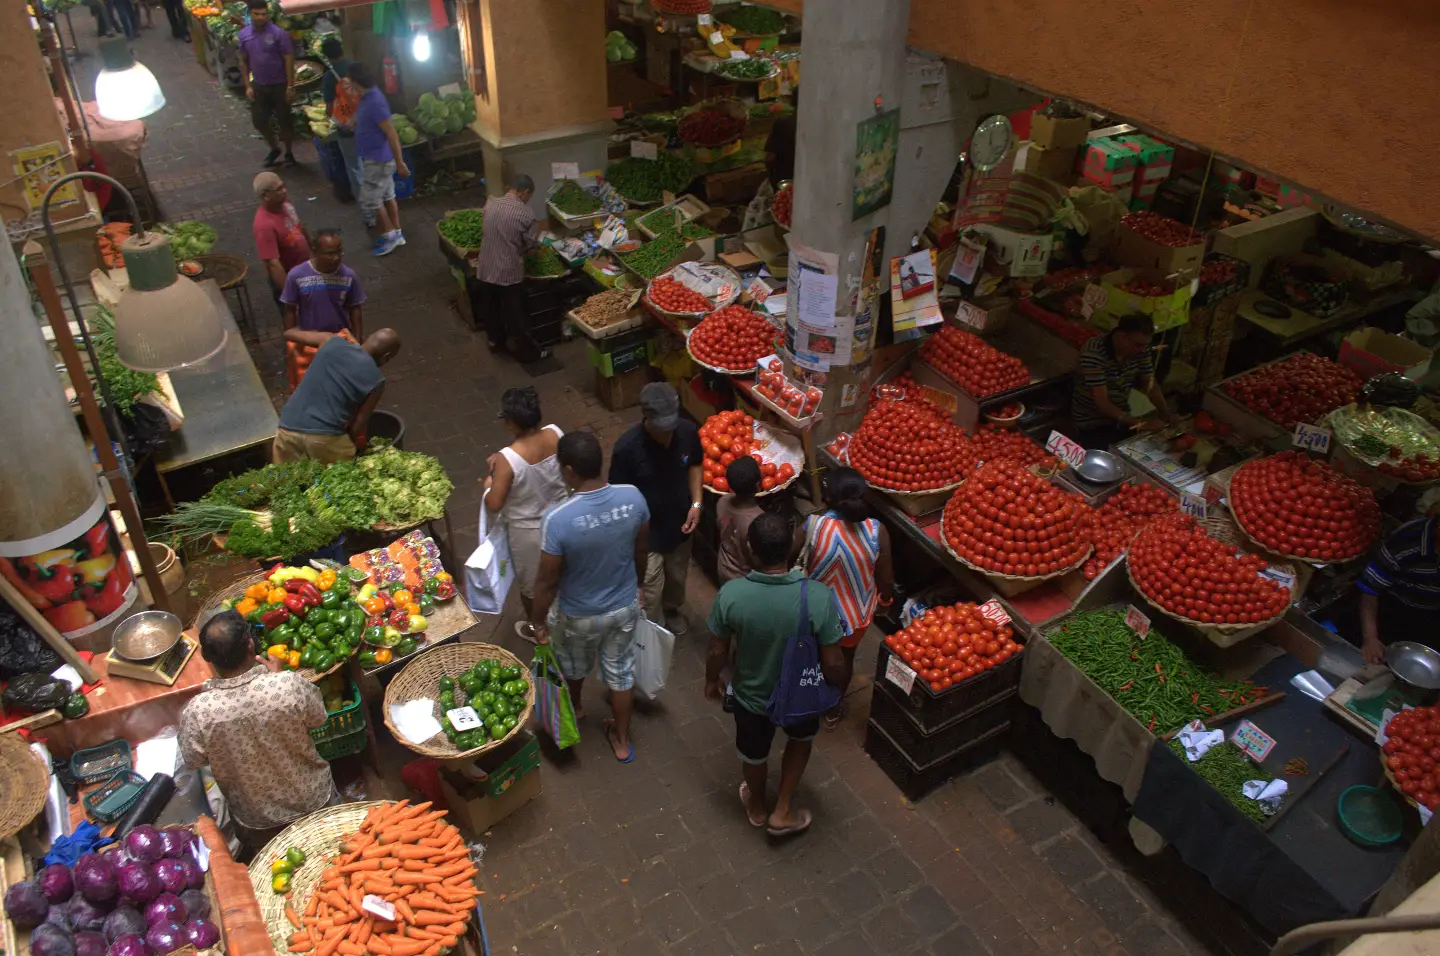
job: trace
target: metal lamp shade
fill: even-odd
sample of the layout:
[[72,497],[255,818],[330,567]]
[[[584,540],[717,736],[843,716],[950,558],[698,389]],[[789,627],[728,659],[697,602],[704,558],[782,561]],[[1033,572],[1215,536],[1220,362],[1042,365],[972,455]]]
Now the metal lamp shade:
[[96,103],[100,115],[106,119],[124,121],[140,119],[153,114],[166,105],[165,97],[154,75],[142,64],[135,61],[127,40],[120,38],[109,38],[101,41],[100,49],[104,65],[96,80]]
[[131,284],[115,307],[115,337],[117,356],[124,365],[140,371],[159,372],[197,364],[211,358],[223,348],[227,333],[211,300],[191,281],[178,276],[168,239],[156,232],[148,232],[142,237],[132,237],[121,246]]

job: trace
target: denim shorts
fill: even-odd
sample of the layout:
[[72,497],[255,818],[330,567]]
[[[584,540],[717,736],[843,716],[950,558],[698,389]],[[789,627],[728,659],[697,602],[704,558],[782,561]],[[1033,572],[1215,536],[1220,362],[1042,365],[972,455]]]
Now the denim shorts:
[[395,199],[394,175],[398,166],[394,161],[384,162],[362,160],[362,174],[360,184],[360,194],[356,199],[362,210],[373,211],[382,204]]
[[638,600],[625,607],[604,614],[588,617],[568,617],[553,605],[548,616],[551,644],[563,676],[568,680],[581,680],[590,672],[598,654],[603,682],[612,690],[621,691],[630,690],[634,685],[636,627],[641,618]]

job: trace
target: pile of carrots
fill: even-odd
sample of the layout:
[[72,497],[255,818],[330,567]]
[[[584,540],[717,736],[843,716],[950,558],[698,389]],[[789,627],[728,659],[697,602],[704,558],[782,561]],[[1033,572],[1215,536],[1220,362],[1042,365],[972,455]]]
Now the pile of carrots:
[[[436,956],[456,946],[474,909],[477,892],[468,849],[456,827],[443,820],[447,810],[431,811],[429,802],[412,806],[405,801],[372,808],[357,832],[347,839],[313,888],[302,915],[287,903],[285,913],[296,932],[289,937],[288,951],[319,956]],[[374,895],[395,906],[395,919],[385,921],[362,907],[364,897]]]
[[105,224],[97,230],[97,245],[104,265],[108,268],[124,267],[120,246],[131,236],[133,227],[129,222],[116,221]]

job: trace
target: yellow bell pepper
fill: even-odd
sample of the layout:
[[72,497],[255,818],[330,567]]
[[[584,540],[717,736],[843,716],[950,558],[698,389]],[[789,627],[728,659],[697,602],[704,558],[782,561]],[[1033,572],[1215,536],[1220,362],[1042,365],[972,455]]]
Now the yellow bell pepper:
[[320,572],[316,585],[320,591],[327,591],[334,587],[337,580],[337,576],[334,570],[329,569]]
[[409,617],[407,626],[405,630],[405,634],[416,634],[424,632],[428,626],[428,621],[423,615],[414,614]]
[[379,590],[374,584],[367,581],[361,588],[354,599],[356,603],[363,606],[365,602],[377,596]]
[[436,579],[445,582],[450,582],[454,580],[451,574],[445,571],[442,571],[435,575]]
[[288,660],[291,652],[289,648],[283,643],[278,643],[271,646],[267,649],[267,654],[283,663]]
[[266,601],[270,593],[270,589],[267,583],[262,581],[248,587],[245,592],[245,597],[255,600],[257,602]]
[[289,652],[286,661],[286,666],[292,670],[298,670],[300,666],[301,651],[293,650]]
[[287,592],[282,588],[275,588],[267,592],[265,599],[267,604],[282,604]]
[[268,579],[272,585],[280,585],[287,580],[298,577],[313,583],[318,581],[319,573],[312,568],[306,567],[282,567],[273,573]]
[[290,890],[291,882],[291,874],[287,872],[275,875],[271,880],[272,891],[277,894],[285,894]]
[[77,563],[76,568],[82,573],[85,584],[99,585],[103,584],[116,563],[115,555],[106,554],[98,557],[84,560]]
[[390,663],[394,657],[390,648],[377,648],[373,651],[376,664],[381,665]]

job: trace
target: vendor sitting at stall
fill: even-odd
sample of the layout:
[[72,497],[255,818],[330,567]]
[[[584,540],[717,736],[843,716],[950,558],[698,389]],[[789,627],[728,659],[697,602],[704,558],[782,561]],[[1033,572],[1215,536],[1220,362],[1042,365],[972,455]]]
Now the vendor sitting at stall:
[[[1108,334],[1091,338],[1080,351],[1071,409],[1072,437],[1085,448],[1105,448],[1124,439],[1135,429],[1154,430],[1178,419],[1170,411],[1156,378],[1151,346],[1155,330],[1151,317],[1139,313],[1123,316]],[[1129,393],[1132,388],[1144,392],[1164,420],[1143,420],[1129,412]]]
[[218,676],[205,682],[201,692],[184,706],[180,719],[178,742],[185,766],[198,769],[208,764],[224,796],[237,835],[250,853],[254,853],[290,822],[340,800],[328,763],[319,756],[309,730],[324,726],[328,715],[319,689],[295,672],[278,672],[279,661],[268,657],[263,664],[254,655],[252,628],[237,612],[224,610],[206,622],[199,635],[202,655]]
[[1435,623],[1440,620],[1440,516],[1428,516],[1409,521],[1384,540],[1357,583],[1360,592],[1360,618],[1363,641],[1362,650],[1367,663],[1382,663],[1385,658],[1385,646],[1396,641],[1413,641],[1440,649],[1440,638]]
[[272,452],[276,463],[308,458],[327,463],[352,459],[364,445],[367,423],[383,392],[385,379],[379,369],[400,350],[400,339],[393,329],[383,328],[370,335],[361,346],[333,333],[287,330],[286,339],[318,348],[304,377],[281,412]]

